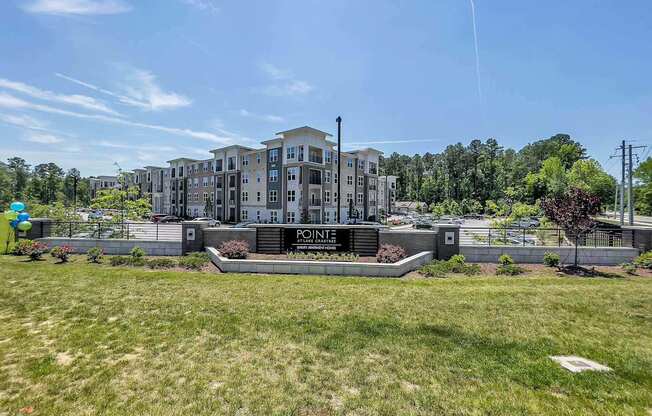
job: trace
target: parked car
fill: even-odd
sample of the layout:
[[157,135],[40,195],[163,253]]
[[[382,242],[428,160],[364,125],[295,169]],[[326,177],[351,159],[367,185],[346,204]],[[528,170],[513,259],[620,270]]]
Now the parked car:
[[88,215],[88,219],[91,220],[102,220],[104,216],[103,212],[99,210],[98,211],[94,211],[89,213]]
[[201,222],[208,222],[209,227],[219,227],[221,224],[221,222],[212,218],[206,217],[197,217],[199,218],[195,218],[192,220],[190,221]]
[[433,228],[433,224],[429,222],[425,221],[417,221],[419,222],[415,222],[414,227],[416,229],[431,229]]
[[249,221],[244,221],[236,224],[231,227],[233,228],[246,228],[248,225],[256,223],[256,222],[251,220]]
[[513,227],[526,228],[535,228],[539,226],[540,225],[540,221],[538,219],[534,218],[524,218],[511,224]]
[[161,223],[178,223],[182,221],[182,219],[176,216],[170,215],[162,217],[159,221]]
[[160,222],[161,219],[169,215],[165,214],[153,214],[150,216],[150,220],[155,223],[158,222]]

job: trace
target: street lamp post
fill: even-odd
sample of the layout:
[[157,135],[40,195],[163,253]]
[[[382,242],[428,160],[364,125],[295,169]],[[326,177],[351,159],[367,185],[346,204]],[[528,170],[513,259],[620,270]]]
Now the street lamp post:
[[337,223],[340,224],[341,222],[341,203],[340,205],[341,197],[341,163],[342,165],[341,156],[341,125],[342,119],[339,115],[336,120],[337,124],[338,148],[338,185],[337,190],[338,188],[337,199]]

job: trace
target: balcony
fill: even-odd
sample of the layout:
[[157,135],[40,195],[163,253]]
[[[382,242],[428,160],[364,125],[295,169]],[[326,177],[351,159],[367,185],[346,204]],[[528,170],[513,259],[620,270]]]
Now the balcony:
[[309,208],[318,208],[322,206],[321,199],[317,198],[311,198],[308,203]]
[[309,154],[309,162],[321,164],[323,163],[323,158],[320,156],[311,154],[310,156]]

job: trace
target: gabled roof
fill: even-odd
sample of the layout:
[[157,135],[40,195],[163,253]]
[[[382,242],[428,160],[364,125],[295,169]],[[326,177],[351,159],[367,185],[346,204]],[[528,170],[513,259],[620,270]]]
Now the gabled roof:
[[275,134],[279,135],[294,134],[304,132],[315,133],[323,135],[327,137],[332,137],[332,135],[326,132],[313,128],[309,126],[302,126],[304,127],[300,127],[284,131],[278,132]]
[[238,145],[231,145],[227,146],[210,150],[211,153],[214,153],[220,151],[225,151],[232,148],[240,148],[246,151],[253,150],[253,149],[246,146]]
[[180,161],[197,162],[197,161],[198,160],[189,158],[181,157],[182,158],[178,158],[167,161],[167,163],[179,162]]

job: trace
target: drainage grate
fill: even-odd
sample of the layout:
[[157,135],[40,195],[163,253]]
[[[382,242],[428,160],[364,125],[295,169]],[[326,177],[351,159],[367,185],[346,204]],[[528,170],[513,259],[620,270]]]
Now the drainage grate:
[[574,373],[586,371],[611,371],[611,368],[608,367],[582,357],[572,356],[550,356],[549,358],[558,363],[564,368]]

